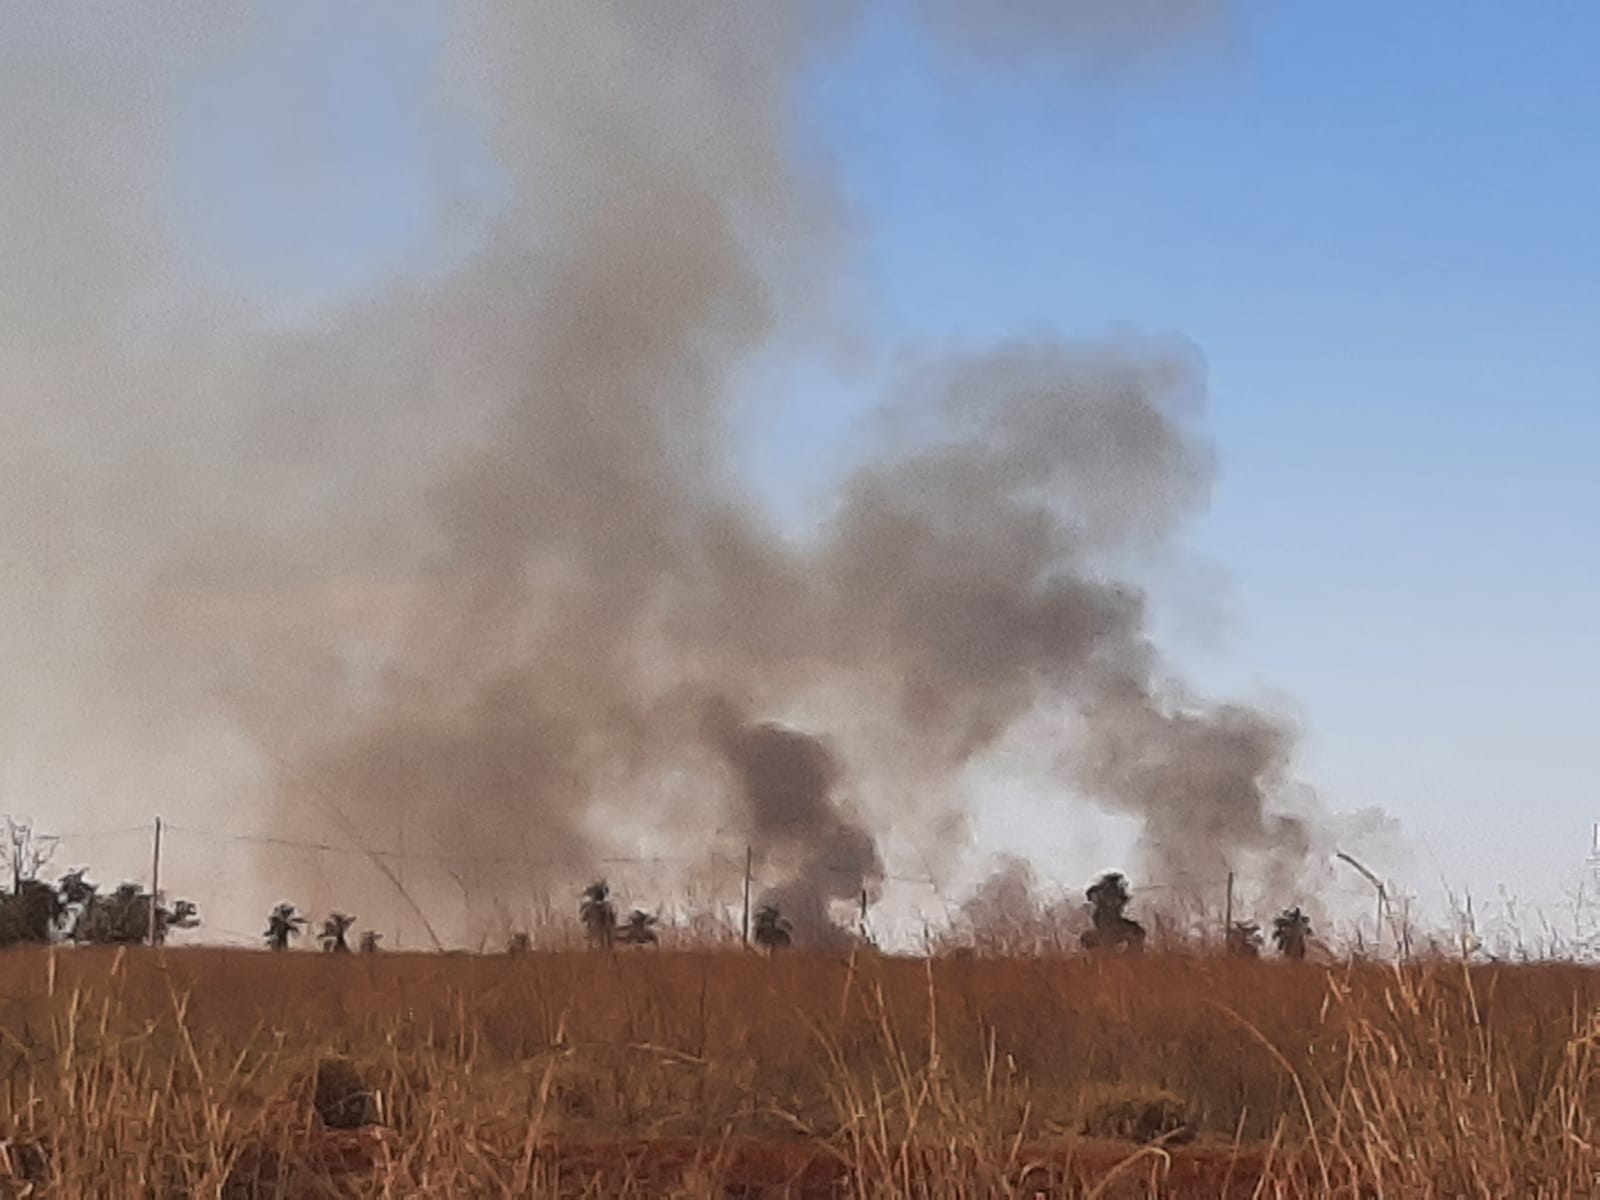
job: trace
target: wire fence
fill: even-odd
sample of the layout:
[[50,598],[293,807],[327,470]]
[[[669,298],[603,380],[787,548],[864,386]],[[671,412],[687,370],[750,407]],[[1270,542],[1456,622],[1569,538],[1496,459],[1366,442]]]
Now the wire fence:
[[[419,844],[415,831],[376,845],[169,821],[157,823],[145,822],[54,833],[56,867],[84,867],[106,887],[125,880],[198,902],[203,924],[181,941],[256,946],[262,939],[256,924],[276,902],[289,901],[311,916],[363,908],[392,948],[486,947],[514,931],[535,928],[548,938],[576,935],[576,892],[595,877],[609,880],[622,910],[634,905],[660,917],[665,927],[727,938],[742,935],[750,907],[793,879],[782,859],[725,826],[711,831],[704,846],[679,853],[605,854],[589,858],[537,853],[462,853]],[[908,869],[902,862],[863,880],[860,864],[805,861],[806,872],[833,879],[817,889],[836,899],[839,921],[862,928],[883,944],[902,948],[974,936],[980,922],[1010,923],[1015,934],[1049,923],[1057,939],[1083,920],[1085,879],[1059,877],[1033,864],[1019,880],[975,873]],[[1158,933],[1180,940],[1222,941],[1228,917],[1266,925],[1284,902],[1246,880],[1196,877],[1133,881],[1135,913]],[[1504,898],[1476,908],[1464,928],[1458,912],[1429,936],[1468,941],[1511,957],[1532,938],[1541,951],[1586,958],[1600,948],[1600,906],[1581,898],[1552,917]],[[1392,891],[1379,906],[1317,930],[1323,943],[1367,952],[1404,951],[1413,936],[1409,899]],[[1340,894],[1348,901],[1372,894],[1346,883]]]

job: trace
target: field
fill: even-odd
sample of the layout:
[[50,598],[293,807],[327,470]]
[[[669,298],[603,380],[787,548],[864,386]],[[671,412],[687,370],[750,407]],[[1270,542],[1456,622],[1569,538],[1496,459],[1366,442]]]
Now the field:
[[1599,1193],[1596,975],[1576,965],[1317,965],[1185,955],[1031,958],[760,957],[731,950],[547,951],[526,956],[265,954],[217,949],[17,950],[0,955],[0,1194],[52,1196],[1051,1196],[1555,1196]]

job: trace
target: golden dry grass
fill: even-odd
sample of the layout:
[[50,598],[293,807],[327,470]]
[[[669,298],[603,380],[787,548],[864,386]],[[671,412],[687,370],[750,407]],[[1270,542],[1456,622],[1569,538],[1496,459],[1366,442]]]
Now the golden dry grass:
[[[65,950],[0,954],[0,1192],[60,1196],[1010,1195],[1543,1196],[1600,1194],[1595,1153],[1597,976],[1575,965],[1312,966],[1174,955],[1135,958],[955,959],[832,958],[794,953],[770,961],[734,951],[541,952],[522,958],[439,955],[320,956],[193,949]],[[378,1124],[363,1130],[326,1131],[316,1113],[316,1078],[336,1061],[356,1073]]]

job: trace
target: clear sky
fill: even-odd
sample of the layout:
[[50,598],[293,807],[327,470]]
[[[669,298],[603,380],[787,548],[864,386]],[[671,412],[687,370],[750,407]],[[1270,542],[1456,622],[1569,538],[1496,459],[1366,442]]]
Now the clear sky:
[[[1195,571],[1216,586],[1220,627],[1178,635],[1180,656],[1211,687],[1288,695],[1306,731],[1300,771],[1335,808],[1388,807],[1417,845],[1415,889],[1435,889],[1440,874],[1483,895],[1503,881],[1526,899],[1550,903],[1576,878],[1600,798],[1590,761],[1600,649],[1593,627],[1600,587],[1597,381],[1600,377],[1600,87],[1600,7],[1557,0],[1523,6],[1476,0],[1247,5],[1230,37],[1162,64],[1091,81],[1036,71],[956,72],[916,37],[894,3],[876,5],[859,40],[812,75],[798,105],[802,139],[831,160],[861,233],[853,284],[858,309],[885,339],[972,339],[1039,330],[1091,334],[1120,327],[1181,332],[1208,360],[1220,475],[1211,512],[1192,530]],[[406,263],[432,223],[441,153],[457,178],[491,179],[471,149],[424,144],[412,133],[432,29],[325,16],[317,39],[285,33],[284,62],[207,82],[193,118],[192,182],[215,224],[195,235],[196,260],[301,306],[352,293]],[[799,513],[860,426],[862,392],[796,370],[780,418],[750,423],[750,462],[781,503]],[[253,109],[291,59],[308,121],[350,167],[306,190],[288,151],[252,142]]]

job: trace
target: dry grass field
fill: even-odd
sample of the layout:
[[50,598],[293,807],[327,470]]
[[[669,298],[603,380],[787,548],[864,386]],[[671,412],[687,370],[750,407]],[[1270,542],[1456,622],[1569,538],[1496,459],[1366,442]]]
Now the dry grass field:
[[1191,956],[901,959],[703,951],[539,952],[524,957],[384,954],[363,957],[135,947],[129,950],[15,950],[0,956],[0,1194],[85,1197],[412,1196],[1443,1196],[1526,1197],[1600,1194],[1597,976],[1575,965],[1360,964],[1336,967]]

